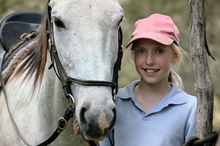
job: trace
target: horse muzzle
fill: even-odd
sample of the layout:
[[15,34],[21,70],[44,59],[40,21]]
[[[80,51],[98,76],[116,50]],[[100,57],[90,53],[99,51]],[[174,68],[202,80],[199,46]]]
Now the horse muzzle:
[[85,139],[90,140],[100,141],[104,140],[106,136],[110,133],[114,126],[116,122],[116,108],[113,102],[105,106],[101,106],[101,108],[93,108],[90,103],[86,102],[81,108],[79,112],[79,118],[78,116],[79,121],[79,125],[81,133]]

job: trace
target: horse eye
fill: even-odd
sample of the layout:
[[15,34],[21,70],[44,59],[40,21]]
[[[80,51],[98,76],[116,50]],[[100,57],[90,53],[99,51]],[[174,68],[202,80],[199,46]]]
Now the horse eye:
[[118,23],[118,27],[122,21],[124,18],[124,17],[123,15]]
[[58,18],[54,17],[53,20],[56,26],[60,28],[65,28],[65,27],[64,23],[60,20]]

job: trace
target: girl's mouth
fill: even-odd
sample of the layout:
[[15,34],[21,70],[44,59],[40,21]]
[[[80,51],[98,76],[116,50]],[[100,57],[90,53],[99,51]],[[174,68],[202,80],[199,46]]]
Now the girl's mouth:
[[149,73],[155,73],[159,71],[161,69],[142,69],[146,72]]

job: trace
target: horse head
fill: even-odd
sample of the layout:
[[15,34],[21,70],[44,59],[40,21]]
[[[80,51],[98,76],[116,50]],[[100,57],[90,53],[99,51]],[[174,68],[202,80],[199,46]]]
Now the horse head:
[[[112,82],[114,73],[114,68],[118,55],[118,30],[120,26],[120,23],[123,17],[123,10],[117,0],[107,0],[103,1],[99,0],[51,0],[49,4],[51,10],[50,14],[52,24],[54,43],[62,66],[68,77],[80,80],[88,81],[108,82]],[[75,114],[83,137],[89,140],[103,140],[113,128],[116,121],[116,108],[112,98],[112,89],[110,86],[102,85],[97,86],[93,85],[92,86],[71,82],[69,86],[71,93],[75,100],[75,108],[76,106]]]

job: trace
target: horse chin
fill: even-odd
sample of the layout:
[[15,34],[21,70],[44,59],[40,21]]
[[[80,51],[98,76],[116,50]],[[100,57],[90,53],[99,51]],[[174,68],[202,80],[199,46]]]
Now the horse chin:
[[114,125],[110,126],[110,127],[105,129],[104,131],[96,124],[92,125],[89,125],[89,130],[80,129],[81,133],[86,140],[102,141],[107,137],[113,128]]

